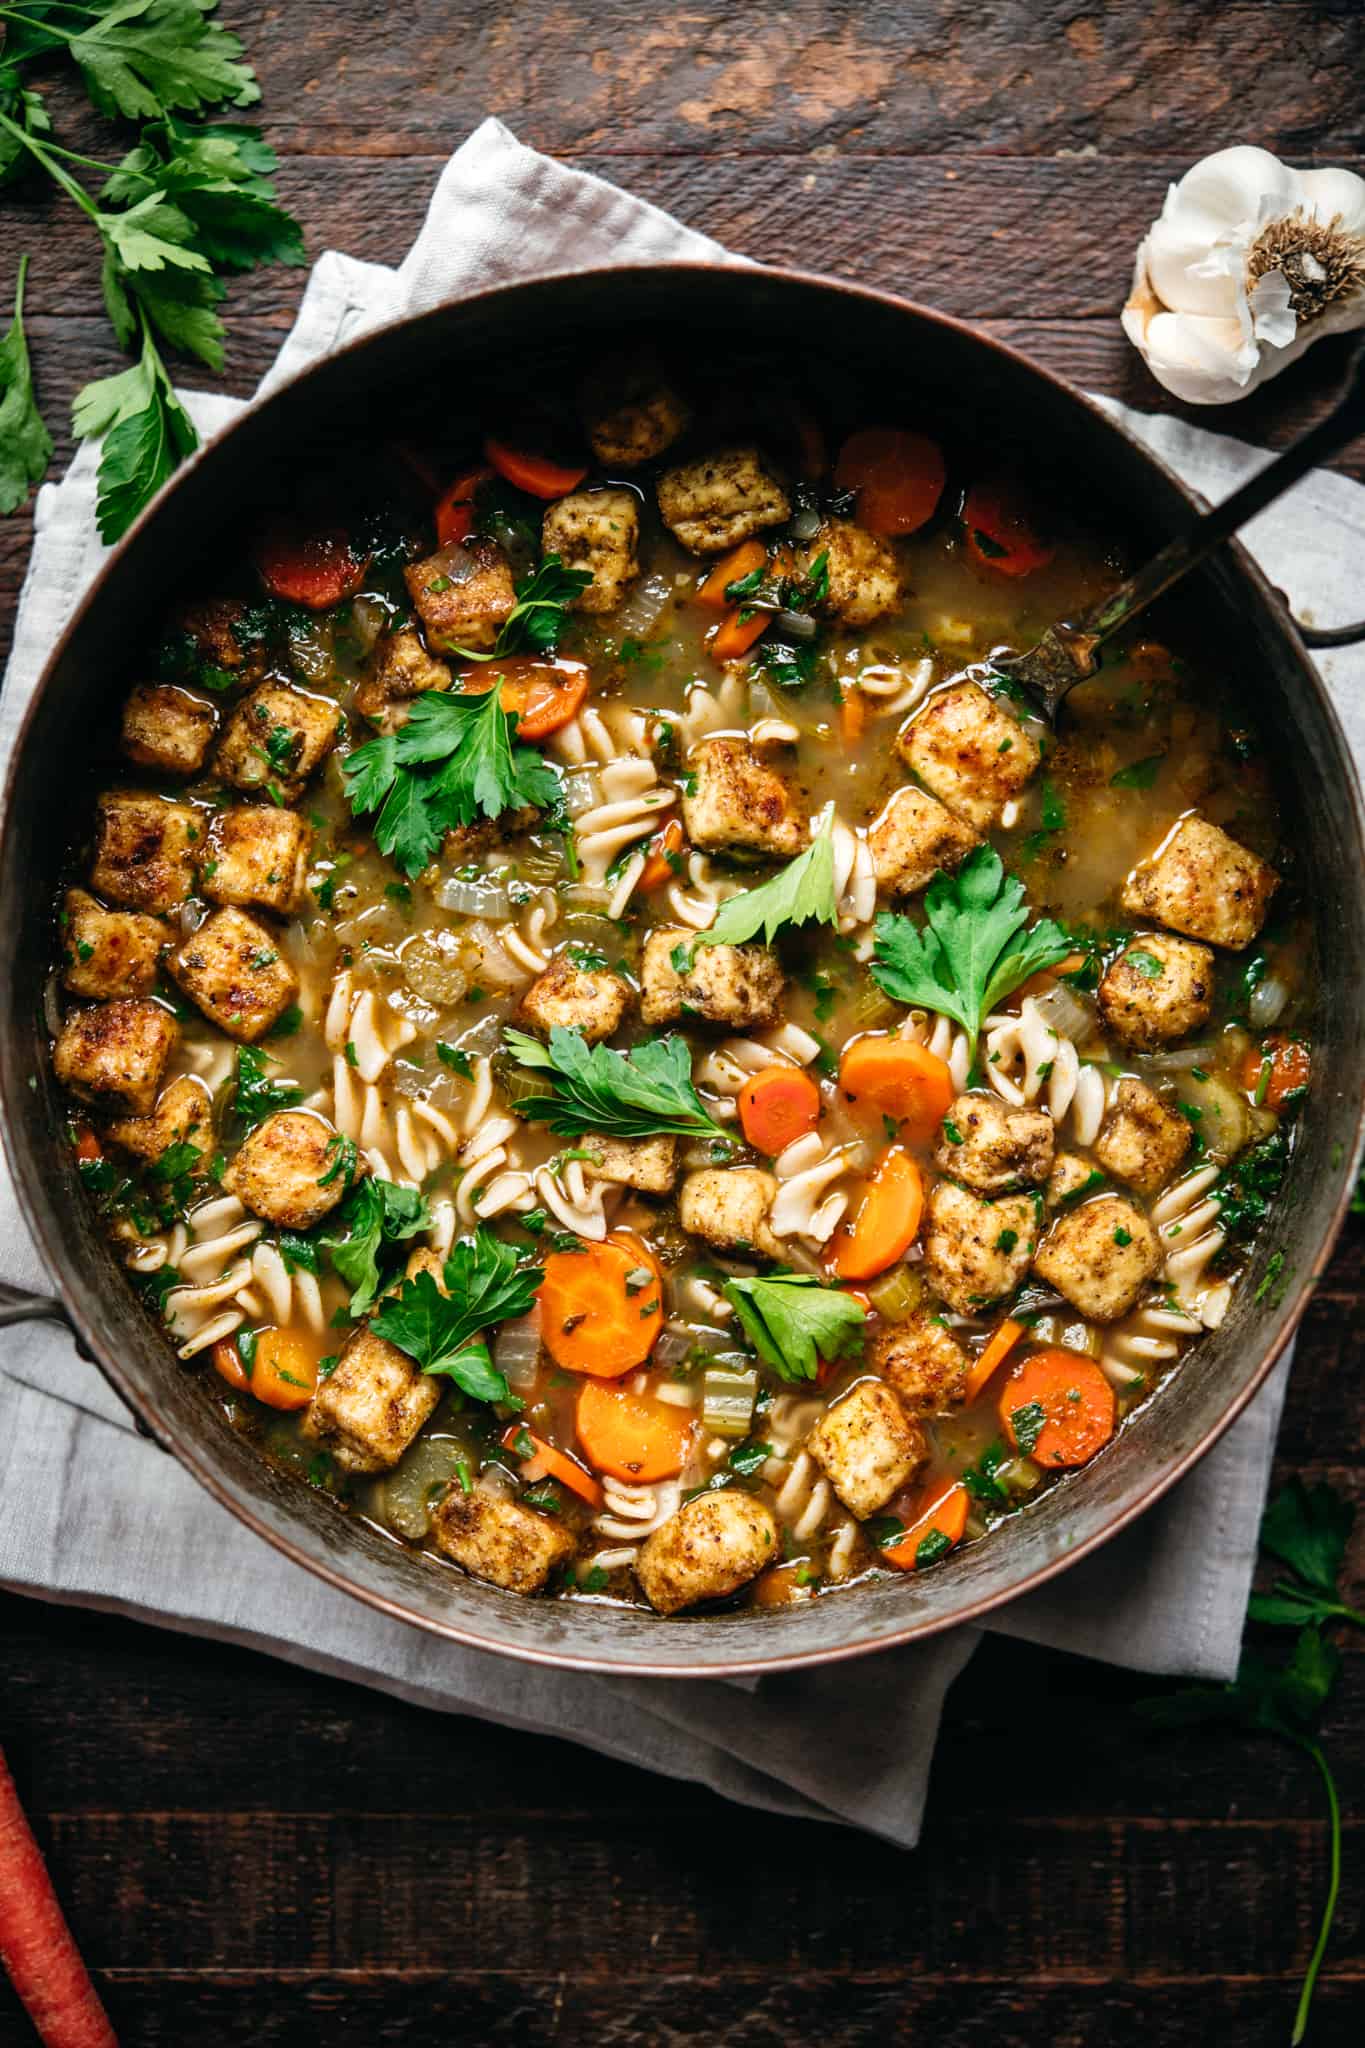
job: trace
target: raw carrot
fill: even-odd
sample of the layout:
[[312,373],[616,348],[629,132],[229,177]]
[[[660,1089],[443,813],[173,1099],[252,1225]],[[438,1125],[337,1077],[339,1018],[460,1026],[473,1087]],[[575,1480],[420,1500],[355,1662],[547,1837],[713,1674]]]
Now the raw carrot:
[[[524,1457],[523,1476],[529,1479],[549,1476],[564,1484],[596,1510],[602,1506],[603,1492],[600,1484],[573,1459],[549,1445],[529,1431],[524,1425],[514,1423],[503,1433],[502,1446]],[[529,1439],[532,1449],[530,1456],[525,1456],[522,1439]]]
[[1259,1105],[1277,1113],[1291,1094],[1308,1086],[1311,1070],[1311,1057],[1308,1045],[1302,1040],[1277,1035],[1266,1039],[1261,1047],[1250,1047],[1244,1058],[1240,1075],[1242,1088]]
[[1056,550],[1038,534],[1018,487],[1009,479],[993,478],[974,484],[967,494],[962,511],[968,551],[981,566],[994,573],[1011,579],[1021,577],[1049,565]]
[[715,661],[722,662],[742,658],[767,629],[773,616],[769,611],[750,609],[746,617],[744,607],[737,607],[714,629],[707,642],[708,652]]
[[638,890],[648,893],[662,886],[681,870],[686,841],[680,820],[671,819],[649,843],[646,860],[637,885]]
[[540,1296],[543,1340],[557,1364],[566,1369],[604,1378],[615,1378],[645,1361],[662,1327],[662,1286],[657,1264],[639,1241],[618,1233],[599,1243],[585,1244],[580,1251],[552,1253],[545,1261]]
[[921,1560],[919,1553],[922,1545],[937,1533],[950,1548],[960,1542],[965,1531],[970,1498],[965,1485],[939,1481],[926,1488],[909,1511],[911,1517],[903,1535],[895,1543],[880,1550],[882,1558],[905,1570],[913,1570],[937,1561],[945,1552],[942,1544],[932,1544],[930,1554]]
[[575,489],[587,474],[586,466],[569,467],[532,452],[519,449],[490,435],[484,442],[484,456],[494,470],[517,488],[532,496],[548,500],[560,497]]
[[926,1143],[932,1138],[956,1094],[949,1067],[941,1058],[914,1042],[882,1034],[867,1034],[850,1042],[841,1059],[839,1085],[850,1104],[893,1119],[901,1126],[901,1135],[911,1142]]
[[214,1345],[211,1356],[215,1368],[236,1390],[246,1392],[267,1406],[288,1412],[308,1406],[316,1389],[320,1350],[315,1340],[299,1332],[271,1327],[257,1333],[248,1364],[241,1351],[239,1337],[225,1339]]
[[1024,1325],[1012,1319],[1005,1319],[992,1334],[985,1347],[969,1368],[966,1377],[966,1401],[971,1402],[977,1398],[1024,1332]]
[[832,1266],[841,1278],[862,1280],[874,1277],[904,1256],[918,1233],[923,1207],[923,1179],[914,1158],[898,1147],[888,1148],[872,1174],[852,1223],[842,1225],[834,1241]]
[[288,521],[279,521],[256,543],[255,558],[258,571],[272,596],[314,610],[326,610],[354,594],[363,582],[368,561],[354,552],[347,535],[339,529],[303,533]]
[[774,1156],[792,1142],[815,1129],[820,1116],[821,1102],[818,1086],[804,1069],[785,1064],[762,1069],[745,1083],[737,1099],[740,1120],[747,1142],[757,1151]]
[[491,479],[492,471],[485,465],[470,469],[458,475],[436,503],[434,515],[438,547],[465,540],[472,530],[477,489],[481,484]]
[[1113,1435],[1117,1405],[1112,1387],[1098,1365],[1086,1355],[1062,1349],[1048,1349],[1031,1354],[1011,1374],[1000,1396],[1000,1420],[1014,1448],[1048,1468],[1079,1466],[1094,1456]]
[[565,656],[514,655],[500,658],[495,668],[487,666],[461,674],[458,688],[465,694],[484,694],[496,680],[500,685],[502,710],[519,716],[516,739],[530,743],[546,738],[569,723],[579,710],[588,691],[590,678],[587,663]]
[[946,468],[941,450],[934,441],[919,433],[896,428],[874,427],[857,431],[844,442],[835,465],[835,482],[841,489],[856,491],[858,522],[881,536],[914,532],[932,519],[946,484]]
[[115,2034],[82,1961],[58,1901],[41,1852],[26,1819],[5,1760],[0,1753],[0,1959],[45,2048],[118,2048]]
[[576,1428],[585,1453],[596,1469],[624,1481],[646,1483],[676,1476],[685,1464],[695,1424],[693,1412],[661,1401],[651,1394],[636,1394],[622,1387],[589,1380],[581,1387],[576,1406]]
[[725,596],[728,586],[745,578],[766,565],[768,550],[762,541],[750,539],[743,542],[713,567],[696,591],[696,602],[718,610],[725,610],[731,601]]

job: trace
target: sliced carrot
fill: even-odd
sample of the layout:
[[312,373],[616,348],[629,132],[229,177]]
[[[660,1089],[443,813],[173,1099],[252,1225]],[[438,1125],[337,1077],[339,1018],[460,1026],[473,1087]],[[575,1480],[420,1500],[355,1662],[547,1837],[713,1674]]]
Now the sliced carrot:
[[80,1126],[77,1131],[73,1148],[78,1162],[91,1163],[104,1157],[103,1148],[92,1130],[87,1126]]
[[681,870],[687,842],[679,819],[672,819],[649,843],[646,860],[637,885],[638,890],[648,893],[662,886]]
[[974,1401],[983,1390],[1024,1332],[1024,1325],[1014,1319],[1005,1319],[992,1334],[985,1347],[969,1368],[966,1377],[966,1402]]
[[459,690],[466,694],[484,694],[496,682],[500,683],[502,710],[518,716],[517,739],[530,743],[546,738],[569,723],[581,707],[589,688],[590,676],[587,663],[564,656],[515,655],[500,658],[495,667],[486,665],[460,675]]
[[739,1116],[746,1140],[758,1152],[775,1156],[793,1142],[816,1128],[822,1107],[818,1086],[805,1070],[783,1063],[762,1070],[746,1081],[738,1097]]
[[863,692],[856,688],[850,688],[841,696],[841,735],[846,745],[855,745],[861,738],[866,726],[869,708],[867,699]]
[[117,2048],[116,2036],[81,1958],[59,1902],[41,1852],[24,1813],[5,1759],[0,1753],[0,1967],[7,1971],[16,1993],[33,2022],[35,2037],[49,2048]]
[[714,629],[707,642],[708,652],[715,661],[722,662],[742,658],[767,629],[773,616],[769,611],[750,609],[746,617],[744,607],[737,607]]
[[695,1426],[694,1414],[647,1393],[638,1395],[622,1387],[590,1380],[583,1384],[576,1401],[576,1428],[585,1453],[596,1469],[624,1481],[646,1483],[676,1476],[685,1464]]
[[840,1087],[850,1104],[898,1122],[903,1137],[914,1143],[928,1143],[957,1094],[948,1064],[922,1045],[883,1034],[867,1034],[852,1041],[843,1053],[839,1073]]
[[731,602],[725,594],[729,585],[742,580],[766,565],[768,550],[762,541],[750,539],[743,542],[714,566],[697,590],[695,601],[717,610],[725,610]]
[[933,1555],[923,1560],[919,1556],[920,1546],[931,1536],[938,1533],[951,1547],[960,1542],[965,1531],[969,1507],[969,1496],[966,1487],[959,1483],[949,1483],[945,1488],[942,1481],[933,1483],[922,1492],[917,1503],[910,1511],[911,1517],[904,1534],[896,1543],[881,1550],[881,1557],[905,1570],[913,1570],[936,1561],[944,1552],[941,1545],[933,1545]]
[[875,533],[887,536],[912,532],[927,524],[936,510],[946,483],[946,466],[939,446],[925,435],[898,428],[874,427],[857,431],[844,442],[835,465],[835,483],[842,489],[856,491],[858,522]]
[[1266,1039],[1261,1047],[1249,1047],[1241,1068],[1241,1086],[1259,1105],[1278,1113],[1288,1096],[1308,1086],[1311,1073],[1311,1057],[1308,1045],[1302,1040],[1278,1035]]
[[602,1506],[603,1491],[599,1483],[572,1458],[549,1445],[520,1424],[513,1423],[504,1433],[501,1444],[523,1456],[522,1440],[528,1437],[533,1448],[530,1458],[526,1460],[525,1477],[550,1476],[568,1487],[595,1510]]
[[904,1256],[918,1233],[923,1207],[923,1178],[913,1157],[896,1146],[886,1151],[871,1177],[852,1223],[842,1225],[834,1241],[833,1268],[842,1278],[860,1280],[874,1277]]
[[436,503],[434,515],[438,547],[465,540],[472,531],[477,491],[480,485],[491,479],[492,471],[486,466],[477,466],[458,475]]
[[1117,1401],[1111,1385],[1097,1364],[1086,1355],[1062,1349],[1048,1349],[1031,1354],[1011,1374],[1000,1396],[1000,1420],[1014,1448],[1048,1468],[1079,1466],[1093,1457],[1114,1434]]
[[339,529],[303,533],[288,521],[276,522],[255,545],[256,566],[268,590],[274,597],[314,610],[326,610],[356,593],[363,581],[369,560],[355,553],[347,535]]
[[1000,1008],[1010,1011],[1017,1010],[1027,997],[1039,998],[1053,990],[1059,978],[1079,971],[1085,964],[1087,956],[1080,951],[1069,955],[1052,967],[1039,970],[1016,987],[1009,996],[1002,1000]]
[[981,566],[994,573],[1011,579],[1022,577],[1050,564],[1056,549],[1038,534],[1019,488],[1010,479],[994,478],[975,483],[965,496],[963,516],[968,551]]
[[300,1332],[271,1327],[257,1334],[249,1368],[244,1361],[237,1336],[215,1343],[211,1354],[214,1367],[230,1385],[275,1409],[291,1412],[308,1406],[316,1390],[320,1347],[315,1339]]
[[235,1337],[228,1337],[214,1344],[210,1356],[214,1368],[229,1385],[239,1392],[250,1392],[250,1382]]
[[545,1261],[540,1296],[543,1339],[557,1364],[565,1369],[611,1379],[643,1363],[662,1329],[662,1283],[657,1265],[641,1243],[620,1232],[599,1243],[585,1244],[581,1251],[553,1253]]
[[520,449],[489,435],[484,442],[484,455],[494,470],[517,488],[532,496],[548,500],[560,497],[575,489],[587,474],[586,466],[568,467],[536,453]]

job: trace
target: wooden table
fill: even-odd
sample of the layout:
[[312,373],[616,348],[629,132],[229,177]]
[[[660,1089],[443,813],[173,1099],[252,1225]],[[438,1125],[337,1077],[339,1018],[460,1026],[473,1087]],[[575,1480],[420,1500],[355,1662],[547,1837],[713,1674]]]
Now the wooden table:
[[[1325,1833],[1310,1768],[1271,1743],[1228,1738],[1150,1744],[1127,1711],[1145,1681],[1002,1642],[983,1649],[950,1698],[922,1849],[911,1859],[842,1831],[760,1817],[558,1744],[430,1715],[251,1655],[13,1600],[4,1603],[2,1736],[83,1945],[130,2045],[458,2042],[841,2044],[890,2039],[967,2047],[1284,2041],[1325,1880]],[[524,140],[627,185],[745,252],[884,284],[976,321],[1087,385],[1147,406],[1165,405],[1116,326],[1132,249],[1170,179],[1211,146],[1251,139],[1298,161],[1360,161],[1365,24],[1358,2],[1087,0],[803,0],[745,12],[713,0],[375,7],[370,0],[225,1],[265,84],[262,119],[311,243],[388,261],[408,246],[443,157],[487,111],[503,115]],[[1281,1463],[1365,1499],[1365,1224],[1353,1223],[1309,1313],[1281,1437]],[[6,199],[0,218],[0,278],[33,249],[28,305],[42,394],[54,422],[76,384],[116,367],[87,236],[45,199]],[[1313,2048],[1359,2043],[1365,2008],[1365,1654],[1347,1643],[1348,1675],[1327,1734],[1347,1815],[1345,1898],[1316,2012]],[[273,271],[235,290],[229,390],[249,392],[290,324],[300,279]],[[1211,425],[1279,442],[1320,408],[1343,357],[1330,347]],[[0,604],[11,619],[29,538],[22,517],[0,528]],[[0,2043],[30,2038],[0,1991]],[[56,94],[65,140],[94,134]]]

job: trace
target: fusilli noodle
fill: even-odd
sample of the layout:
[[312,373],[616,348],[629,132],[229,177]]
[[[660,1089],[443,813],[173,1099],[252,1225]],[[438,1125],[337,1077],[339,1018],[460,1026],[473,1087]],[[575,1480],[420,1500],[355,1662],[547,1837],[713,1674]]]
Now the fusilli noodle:
[[779,1237],[799,1236],[818,1246],[827,1243],[848,1207],[850,1189],[834,1185],[866,1164],[866,1149],[859,1141],[830,1146],[817,1129],[797,1139],[773,1160],[773,1170],[780,1184],[768,1217],[771,1230]]
[[235,1196],[217,1196],[191,1209],[185,1225],[177,1225],[168,1245],[170,1257],[182,1281],[165,1295],[162,1312],[182,1358],[189,1358],[233,1332],[245,1321],[247,1312],[236,1298],[242,1288],[249,1286],[254,1275],[250,1257],[240,1255],[262,1235],[264,1225],[250,1216]]
[[1108,1103],[1108,1083],[1100,1068],[1082,1061],[1074,1043],[1054,1030],[1040,1012],[1034,997],[1024,998],[1018,1016],[998,1015],[987,1018],[984,1069],[994,1090],[1014,1106],[1041,1099],[1059,1129],[1069,1115],[1074,1141],[1083,1146],[1094,1144]]
[[1208,1277],[1208,1266],[1227,1240],[1220,1224],[1221,1205],[1212,1193],[1220,1174],[1217,1165],[1205,1165],[1168,1188],[1152,1205],[1151,1219],[1165,1255],[1164,1273],[1175,1305],[1207,1328],[1216,1327],[1224,1319],[1231,1295],[1231,1282]]
[[947,1063],[955,1089],[960,1091],[965,1088],[971,1065],[971,1048],[965,1032],[948,1018],[914,1009],[899,1028],[898,1037],[920,1044]]

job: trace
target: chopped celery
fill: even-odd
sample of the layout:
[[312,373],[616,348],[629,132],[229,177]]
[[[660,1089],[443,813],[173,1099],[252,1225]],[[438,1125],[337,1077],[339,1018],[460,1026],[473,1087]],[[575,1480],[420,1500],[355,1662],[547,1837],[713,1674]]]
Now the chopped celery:
[[923,1292],[922,1283],[917,1273],[902,1265],[875,1280],[865,1290],[876,1312],[889,1321],[905,1320],[919,1308]]
[[703,1380],[703,1426],[717,1435],[739,1439],[745,1437],[750,1431],[758,1387],[758,1376],[755,1370],[734,1370],[712,1367],[705,1372]]
[[1040,1482],[1042,1475],[1041,1469],[1032,1459],[1025,1457],[1016,1457],[999,1466],[995,1475],[1013,1494],[1024,1495],[1032,1492]]
[[869,977],[857,991],[853,998],[847,1035],[852,1036],[857,1033],[886,1027],[900,1019],[902,1011]]

